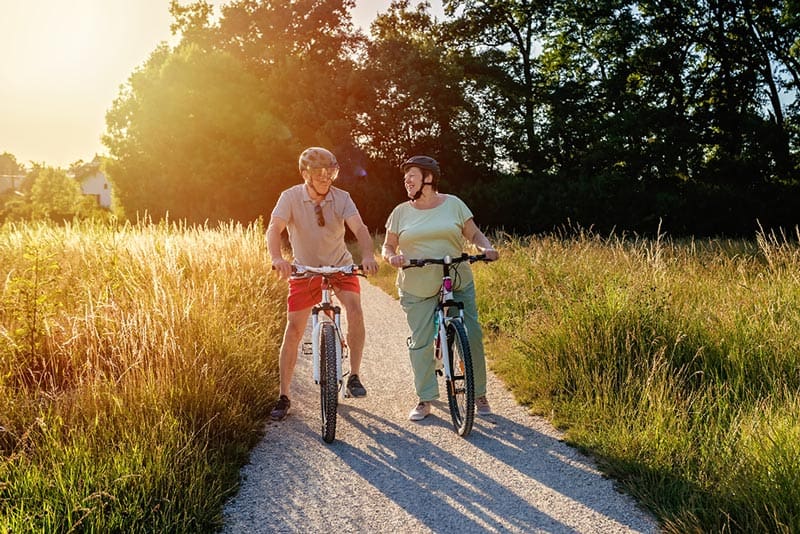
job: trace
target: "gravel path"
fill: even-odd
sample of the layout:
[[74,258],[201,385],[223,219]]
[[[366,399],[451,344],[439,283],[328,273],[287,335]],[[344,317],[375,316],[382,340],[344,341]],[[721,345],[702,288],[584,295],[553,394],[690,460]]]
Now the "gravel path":
[[335,443],[326,445],[320,437],[319,391],[311,379],[310,358],[301,356],[294,375],[292,408],[286,421],[268,424],[265,437],[251,453],[250,463],[243,468],[241,489],[224,510],[224,533],[325,532],[452,532],[577,533],[658,532],[657,523],[597,471],[592,461],[562,442],[559,433],[546,420],[528,415],[490,371],[488,393],[495,415],[477,420],[467,440],[453,433],[443,387],[431,415],[418,424],[406,419],[416,401],[405,343],[408,331],[399,302],[362,279],[362,292],[368,336],[361,376],[369,396],[340,402]]

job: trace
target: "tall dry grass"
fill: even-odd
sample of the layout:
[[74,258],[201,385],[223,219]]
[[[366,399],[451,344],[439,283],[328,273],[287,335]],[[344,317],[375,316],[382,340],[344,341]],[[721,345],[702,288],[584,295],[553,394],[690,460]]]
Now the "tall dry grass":
[[106,226],[84,223],[60,226],[40,224],[6,225],[0,229],[0,275],[3,282],[0,332],[0,531],[87,532],[195,532],[212,530],[220,523],[222,504],[236,487],[238,469],[256,439],[267,409],[277,391],[277,352],[284,320],[285,285],[269,274],[262,227],[229,225],[212,228],[183,227],[175,224]]
[[800,532],[800,235],[760,233],[754,241],[639,239],[600,236],[581,230],[569,236],[554,235],[524,239],[508,239],[502,249],[502,262],[475,268],[482,319],[487,331],[495,333],[489,347],[495,369],[521,400],[565,428],[572,443],[596,454],[610,472],[662,519],[667,532]]

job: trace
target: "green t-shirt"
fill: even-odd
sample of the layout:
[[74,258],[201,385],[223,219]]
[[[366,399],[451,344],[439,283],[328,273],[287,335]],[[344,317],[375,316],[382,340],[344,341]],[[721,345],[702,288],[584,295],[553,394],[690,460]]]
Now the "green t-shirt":
[[[391,213],[386,224],[386,230],[399,236],[399,253],[403,254],[407,259],[442,258],[447,255],[452,256],[460,256],[464,250],[465,240],[462,232],[466,222],[474,216],[463,201],[452,195],[445,195],[445,201],[437,207],[429,209],[416,209],[409,201],[398,205]],[[396,283],[401,292],[424,298],[436,295],[441,285],[442,269],[441,265],[429,265],[423,268],[399,269]],[[468,285],[473,279],[469,263],[463,262],[450,272],[456,289]]]

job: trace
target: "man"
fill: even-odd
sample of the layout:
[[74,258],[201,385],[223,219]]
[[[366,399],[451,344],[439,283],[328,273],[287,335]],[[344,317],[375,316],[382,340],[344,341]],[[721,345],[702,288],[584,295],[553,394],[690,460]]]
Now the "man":
[[[304,182],[283,191],[272,213],[267,230],[267,244],[273,267],[281,277],[287,279],[291,274],[291,264],[282,257],[281,234],[287,228],[294,259],[299,264],[311,266],[342,266],[352,264],[353,259],[345,244],[345,223],[355,236],[362,253],[362,266],[367,274],[376,274],[378,267],[375,258],[372,238],[349,194],[345,191],[331,185],[339,173],[338,163],[333,153],[322,147],[310,147],[301,153],[298,166]],[[319,302],[321,295],[321,279],[289,280],[287,323],[280,352],[280,396],[271,414],[272,420],[282,420],[287,416],[290,406],[290,386],[297,359],[298,347],[303,335],[312,307]],[[367,393],[359,378],[365,335],[358,277],[344,276],[333,282],[334,292],[345,309],[347,317],[347,340],[350,351],[350,375],[345,386],[352,397],[363,397]]]

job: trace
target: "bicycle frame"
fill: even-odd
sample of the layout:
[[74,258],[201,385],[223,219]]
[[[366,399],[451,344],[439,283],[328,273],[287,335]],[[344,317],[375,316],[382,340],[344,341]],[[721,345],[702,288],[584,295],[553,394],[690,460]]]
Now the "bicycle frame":
[[353,275],[360,275],[360,267],[355,265],[340,267],[313,267],[294,264],[292,277],[297,278],[311,278],[317,276],[322,277],[321,294],[320,302],[312,308],[312,333],[311,338],[312,354],[312,375],[316,385],[320,384],[320,333],[325,323],[333,325],[336,339],[336,372],[337,380],[343,399],[346,395],[346,388],[342,388],[343,374],[342,362],[346,354],[347,345],[341,330],[341,307],[335,304],[333,298],[333,289],[330,281],[331,277],[338,274]]
[[347,395],[347,388],[343,386],[343,370],[342,361],[346,353],[347,345],[341,331],[341,308],[333,302],[331,277],[338,274],[351,275],[360,275],[361,266],[351,265],[340,267],[311,267],[294,264],[292,268],[293,278],[304,278],[321,277],[321,298],[319,303],[312,307],[312,373],[315,383],[320,386],[320,402],[322,422],[321,434],[324,441],[330,443],[335,440],[336,424],[339,395],[344,399]]
[[[463,323],[464,309],[463,303],[454,300],[452,279],[450,275],[450,267],[452,264],[449,257],[445,257],[443,265],[443,274],[442,283],[439,293],[439,301],[437,305],[435,317],[436,326],[435,341],[435,357],[443,362],[443,371],[447,380],[452,380],[453,374],[450,367],[449,350],[447,342],[446,328],[452,321],[457,319]],[[458,309],[458,316],[449,315],[449,309],[454,307]],[[464,327],[466,331],[466,325]]]
[[331,286],[329,276],[322,275],[322,294],[321,301],[312,308],[312,373],[315,384],[320,384],[320,334],[323,324],[327,322],[333,324],[337,341],[336,346],[336,370],[337,382],[342,392],[342,396],[344,399],[346,389],[341,387],[343,377],[342,362],[346,344],[341,333],[341,308],[333,303]]

